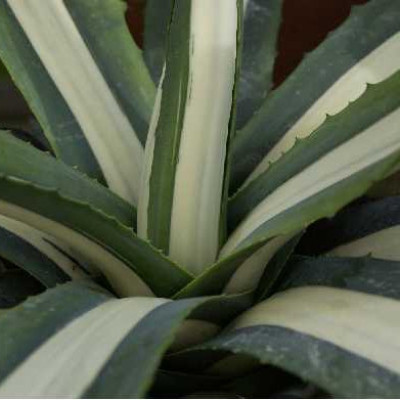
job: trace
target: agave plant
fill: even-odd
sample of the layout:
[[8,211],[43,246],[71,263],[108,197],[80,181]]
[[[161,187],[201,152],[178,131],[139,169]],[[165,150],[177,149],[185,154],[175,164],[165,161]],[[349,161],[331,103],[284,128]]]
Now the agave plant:
[[364,196],[377,182],[393,175],[400,168],[400,5],[398,0],[374,0],[353,9],[347,21],[306,57],[285,82],[272,91],[272,77],[282,0],[147,0],[144,51],[134,43],[125,23],[125,2],[117,0],[0,0],[0,57],[42,128],[34,137],[7,130],[0,131],[0,247],[1,263],[0,397],[91,397],[200,396],[202,392],[225,396],[296,396],[397,397],[400,392],[400,197]]

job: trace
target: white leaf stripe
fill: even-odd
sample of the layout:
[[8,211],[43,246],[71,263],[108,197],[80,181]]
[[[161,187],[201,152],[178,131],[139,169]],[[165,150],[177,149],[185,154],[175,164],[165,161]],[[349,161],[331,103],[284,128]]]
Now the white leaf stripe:
[[[74,116],[49,75],[5,0],[0,0],[0,32],[2,39],[0,43],[0,55],[16,85],[23,95],[41,126],[52,149],[57,156],[70,166],[76,167],[90,177],[104,182],[104,178],[100,168]],[[41,90],[36,90],[39,84]]]
[[[28,298],[22,307],[17,307],[1,315],[0,344],[0,377],[1,381],[37,348],[65,325],[79,316],[110,299],[110,295],[100,287],[90,282],[84,281],[67,283],[48,290],[38,296]],[[32,312],[36,316],[32,319]]]
[[[232,371],[232,366],[254,368],[255,359],[265,365],[277,367],[302,378],[303,381],[309,382],[324,390],[332,396],[342,398],[392,398],[396,397],[400,389],[400,376],[377,364],[324,340],[284,327],[269,325],[258,326],[240,329],[218,337],[202,346],[206,350],[220,350],[233,352],[236,354],[222,360],[210,368],[210,372],[222,373]],[[248,365],[249,355],[254,364]],[[195,361],[201,361],[199,356]],[[247,356],[244,360],[243,355]]]
[[127,4],[118,0],[112,0],[105,2],[101,0],[92,0],[83,2],[79,0],[64,0],[65,5],[79,30],[110,88],[127,117],[134,128],[142,144],[144,145],[154,101],[155,88],[143,59],[141,50],[137,47],[126,21]]
[[[191,19],[191,35],[189,69],[189,85],[179,150],[179,161],[176,168],[170,234],[170,256],[179,263],[186,266],[197,273],[214,261],[218,250],[221,203],[227,142],[230,124],[236,63],[237,9],[236,1],[229,0],[220,0],[217,5],[214,0],[192,0]],[[208,96],[213,92],[213,102]]]
[[273,292],[282,291],[296,287],[309,286],[327,286],[352,290],[391,298],[400,300],[400,263],[395,261],[390,261],[368,257],[354,258],[333,257],[324,255],[317,257],[298,256],[294,255],[290,259],[285,267],[283,273],[273,289]]
[[[335,115],[347,107],[350,102],[354,101],[362,95],[365,91],[367,84],[376,84],[386,79],[400,69],[400,32],[391,37],[356,64],[331,86],[303,115],[282,137],[280,141],[272,148],[263,160],[252,173],[246,181],[245,185],[267,170],[270,164],[280,158],[281,155],[286,152],[295,144],[296,138],[303,138],[309,135],[323,123],[327,115]],[[388,60],[383,63],[382,60]]]
[[395,225],[395,226],[375,232],[345,244],[340,245],[326,253],[329,255],[340,257],[358,257],[369,256],[380,259],[396,261],[400,261],[400,225]]
[[359,356],[367,359],[395,373],[400,375],[400,360],[398,356],[400,349],[400,322],[398,318],[392,318],[400,312],[400,305],[398,301],[378,296],[339,289],[324,287],[303,287],[283,292],[261,303],[238,318],[233,324],[231,328],[236,329],[252,326],[269,325],[283,327],[324,340]]
[[294,235],[288,235],[284,236],[278,236],[270,241],[255,252],[241,265],[239,267],[231,277],[226,285],[224,289],[224,293],[232,294],[233,293],[241,293],[250,290],[256,289],[267,265],[272,259],[279,249],[292,239]]
[[[243,181],[262,160],[272,148],[293,125],[297,123],[312,105],[352,68],[390,38],[399,33],[400,27],[399,21],[400,11],[396,0],[372,0],[363,5],[354,7],[347,21],[335,31],[331,33],[323,43],[315,50],[306,56],[294,73],[276,90],[268,97],[260,109],[243,129],[238,132],[233,143],[234,161],[232,171],[231,191],[236,190]],[[323,119],[330,109],[323,109]],[[390,54],[387,59],[393,60],[397,59]],[[368,81],[362,83],[361,92]],[[335,101],[339,107],[341,102]],[[347,91],[345,87],[344,98]],[[384,65],[383,70],[388,68]]]
[[[225,160],[232,110],[236,63],[238,5],[236,1],[223,0],[216,3],[211,0],[192,0],[188,2],[176,1],[169,36],[169,47],[174,47],[174,51],[168,51],[164,77],[159,93],[161,105],[155,111],[146,150],[145,172],[143,176],[142,197],[139,206],[139,235],[148,239],[157,247],[169,254],[171,258],[195,273],[214,261],[219,245],[221,203],[225,174]],[[210,91],[214,93],[213,103],[208,100]]]
[[52,2],[38,2],[34,0],[8,0],[9,5],[43,63],[80,125],[90,145],[110,187],[124,198],[135,204],[138,197],[143,149],[135,133],[126,116],[122,111],[92,57],[71,17],[62,1]]
[[160,116],[163,91],[163,84],[165,76],[166,66],[164,65],[160,80],[160,84],[157,92],[152,116],[146,141],[144,163],[142,173],[140,194],[137,219],[137,227],[138,235],[144,239],[148,239],[148,220],[147,215],[150,198],[150,184],[152,169],[156,137],[155,136]]
[[0,226],[4,228],[8,231],[19,237],[39,251],[53,262],[72,279],[81,279],[87,277],[87,274],[70,258],[64,254],[51,244],[51,242],[56,242],[56,240],[41,232],[27,225],[15,220],[8,218],[4,216],[0,216]]
[[46,232],[71,248],[78,257],[82,257],[92,268],[100,270],[107,278],[115,290],[122,296],[139,295],[148,296],[152,296],[152,292],[144,282],[123,262],[103,247],[79,233],[59,223],[28,210],[1,200],[0,203],[0,213],[5,216],[22,222],[40,231]]
[[0,387],[0,397],[18,397],[80,397],[96,377],[113,352],[139,321],[154,309],[168,301],[163,299],[131,298],[132,299],[112,300],[108,301],[74,320],[40,346],[5,379]]
[[310,198],[318,193],[396,153],[400,148],[399,122],[400,118],[400,109],[397,109],[357,135],[352,139],[341,145],[289,180],[268,196],[256,207],[233,233],[221,251],[221,256],[228,254],[243,243],[256,229],[279,214]]

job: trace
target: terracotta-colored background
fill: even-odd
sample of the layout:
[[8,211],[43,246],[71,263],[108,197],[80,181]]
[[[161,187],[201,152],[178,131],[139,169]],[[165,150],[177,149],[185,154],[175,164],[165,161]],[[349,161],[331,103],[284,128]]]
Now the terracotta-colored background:
[[[366,3],[368,0],[284,0],[283,21],[279,38],[279,53],[276,64],[275,73],[275,83],[279,84],[297,65],[305,53],[311,50],[321,42],[327,34],[341,23],[349,14],[351,5]],[[0,121],[1,125],[13,126],[14,121],[20,121],[30,114],[25,103],[12,85],[8,82],[0,83]],[[143,21],[143,8],[145,0],[128,0],[128,7],[127,18],[131,29],[139,45],[142,41]],[[164,0],[158,0],[161,7]]]

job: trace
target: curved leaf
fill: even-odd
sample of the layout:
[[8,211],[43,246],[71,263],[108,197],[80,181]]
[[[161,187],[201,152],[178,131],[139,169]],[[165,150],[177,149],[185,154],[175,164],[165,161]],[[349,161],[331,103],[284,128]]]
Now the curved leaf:
[[174,0],[164,0],[161,8],[159,0],[147,0],[145,6],[145,13],[143,45],[143,56],[154,82],[159,83],[162,75],[162,72],[166,57],[167,40],[168,32],[173,6]]
[[244,186],[230,199],[229,208],[229,222],[231,230],[262,201],[280,187],[308,167],[323,159],[323,157],[336,148],[347,143],[365,130],[379,122],[385,115],[389,115],[400,108],[400,100],[398,94],[400,90],[400,73],[396,73],[388,79],[377,85],[369,85],[366,91],[358,100],[351,104],[342,112],[332,117],[328,117],[321,126],[306,138],[297,140],[295,145],[277,161],[271,165],[266,171]]
[[238,90],[237,117],[237,128],[241,129],[259,108],[267,96],[273,85],[273,75],[275,58],[277,51],[276,47],[281,20],[282,0],[247,0],[245,6],[243,36],[243,50],[241,64],[240,81]]
[[[129,201],[135,203],[138,197],[143,149],[135,131],[145,131],[146,120],[149,116],[154,89],[140,54],[129,34],[124,17],[124,3],[117,0],[113,0],[101,5],[95,0],[82,3],[71,0],[59,2],[47,2],[2,0],[0,4],[1,31],[6,40],[1,42],[0,53],[11,74],[30,104],[57,154],[69,164],[80,168],[87,173],[98,178],[103,175],[111,188]],[[112,48],[103,46],[113,41]],[[114,58],[110,58],[110,50]]]
[[[221,213],[224,194],[226,151],[230,135],[234,125],[234,96],[238,41],[241,7],[241,1],[220,0],[216,6],[215,0],[177,0],[174,5],[172,22],[169,31],[167,56],[164,76],[161,84],[146,148],[145,163],[139,207],[138,232],[141,237],[148,239],[158,248],[194,273],[198,273],[215,260],[220,245]],[[213,102],[208,98],[213,91]]]
[[136,218],[136,210],[130,205],[102,185],[91,179],[86,177],[78,171],[53,158],[30,145],[13,137],[9,132],[0,130],[0,172],[4,175],[9,175],[22,180],[29,181],[50,190],[58,190],[63,196],[89,204],[93,207],[115,218],[123,224],[127,226],[133,226]]
[[0,200],[0,213],[11,218],[20,221],[54,237],[71,248],[78,258],[82,256],[95,269],[100,269],[107,277],[120,294],[150,293],[146,285],[136,276],[135,271],[157,294],[169,296],[191,280],[191,276],[179,268],[147,243],[137,238],[131,228],[125,225],[132,208],[100,185],[90,181],[61,163],[10,136],[0,135],[2,142],[0,164]]
[[[231,327],[230,331],[197,348],[200,350],[229,352],[253,357],[263,363],[279,367],[321,387],[334,396],[345,397],[393,397],[400,389],[400,366],[397,355],[400,328],[398,320],[392,316],[397,315],[400,305],[398,301],[373,295],[323,287],[304,287],[283,292],[261,303],[241,316]],[[228,359],[212,367],[209,371],[219,372],[227,365]]]
[[343,258],[327,256],[315,257],[293,256],[288,264],[283,275],[275,286],[274,291],[282,291],[293,288],[305,286],[328,286],[346,289],[393,298],[400,301],[400,262],[396,262],[369,258]]
[[37,279],[42,284],[48,288],[56,286],[58,284],[63,283],[69,280],[68,275],[61,270],[52,260],[38,250],[33,246],[16,235],[1,227],[0,228],[0,256],[5,259],[24,270]]
[[326,114],[332,115],[344,109],[350,101],[357,99],[364,91],[366,83],[377,83],[385,79],[400,68],[400,11],[396,0],[373,0],[362,6],[354,7],[349,19],[326,39],[318,48],[307,56],[291,76],[275,91],[266,100],[259,111],[242,130],[238,132],[233,143],[233,158],[231,190],[235,191],[244,180],[258,164],[257,170],[252,173],[253,178],[268,168],[268,163],[277,159],[294,145],[296,137],[302,138],[310,134],[324,121]]
[[70,322],[81,315],[110,299],[110,295],[92,283],[79,282],[71,282],[49,290],[38,296],[30,298],[24,303],[16,308],[0,316],[1,327],[0,334],[2,346],[0,346],[0,380],[3,381],[12,370],[22,363],[25,358],[33,353],[37,348]]
[[[400,230],[400,197],[396,196],[362,204],[354,205],[342,211],[334,218],[330,220],[321,222],[320,226],[315,226],[305,237],[300,249],[303,253],[306,252],[313,254],[328,253],[332,255],[347,257],[358,257],[371,255],[377,258],[399,261],[400,257],[398,241],[398,234]],[[322,231],[324,235],[324,241],[319,240]]]

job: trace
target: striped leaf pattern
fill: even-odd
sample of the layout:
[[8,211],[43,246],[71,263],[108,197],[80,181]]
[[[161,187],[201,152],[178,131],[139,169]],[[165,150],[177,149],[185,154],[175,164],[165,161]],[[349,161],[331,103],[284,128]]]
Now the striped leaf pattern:
[[[242,4],[228,0],[220,0],[217,5],[213,0],[199,0],[183,1],[179,0],[174,3],[172,20],[169,30],[168,49],[166,63],[146,147],[146,155],[138,220],[138,231],[140,236],[149,240],[173,259],[196,274],[215,260],[219,246],[221,203],[224,190],[226,150],[230,132],[233,126],[232,117],[238,30]],[[212,103],[209,98],[210,92],[214,93]]]
[[89,175],[100,179],[104,177],[108,185],[116,192],[131,203],[136,204],[138,197],[143,149],[141,142],[145,139],[146,129],[154,95],[154,90],[138,49],[134,45],[124,21],[124,7],[122,1],[112,0],[105,5],[96,0],[85,2],[71,0],[48,2],[1,0],[0,11],[2,35],[6,40],[1,40],[0,55],[38,118],[55,152],[70,165],[76,166]]

